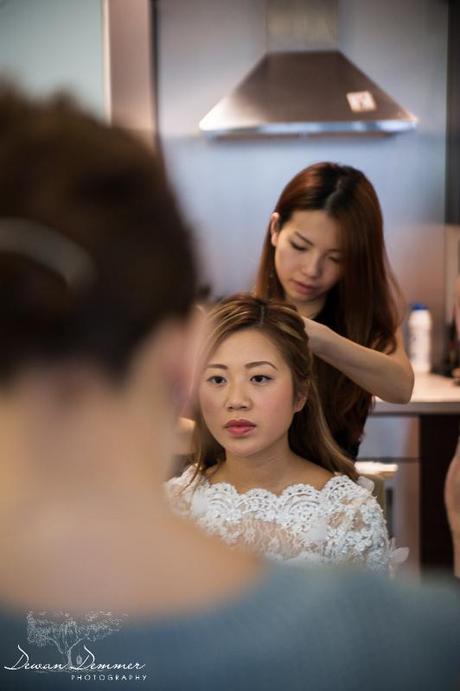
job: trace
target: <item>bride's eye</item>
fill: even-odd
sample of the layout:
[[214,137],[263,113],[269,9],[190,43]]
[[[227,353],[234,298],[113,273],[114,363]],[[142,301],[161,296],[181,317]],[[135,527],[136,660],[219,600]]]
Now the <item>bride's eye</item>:
[[220,375],[214,375],[205,380],[207,381],[214,384],[219,385],[225,382],[225,378]]
[[253,381],[258,384],[262,384],[272,380],[272,377],[270,377],[266,375],[254,375],[251,379],[251,381]]

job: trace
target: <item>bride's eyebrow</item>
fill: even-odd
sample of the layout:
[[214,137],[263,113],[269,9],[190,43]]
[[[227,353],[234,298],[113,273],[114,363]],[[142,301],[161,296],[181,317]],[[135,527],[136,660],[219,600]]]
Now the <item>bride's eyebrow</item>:
[[[267,365],[278,371],[278,368],[272,363],[268,361],[256,361],[245,364],[244,367],[248,369],[254,368],[263,365]],[[211,368],[215,368],[224,370],[228,370],[228,367],[226,365],[218,363],[211,363],[206,366],[206,369]]]
[[268,361],[254,361],[256,362],[247,363],[245,366],[246,369],[249,369],[263,365],[268,365],[275,369],[275,371],[279,369],[272,363]]

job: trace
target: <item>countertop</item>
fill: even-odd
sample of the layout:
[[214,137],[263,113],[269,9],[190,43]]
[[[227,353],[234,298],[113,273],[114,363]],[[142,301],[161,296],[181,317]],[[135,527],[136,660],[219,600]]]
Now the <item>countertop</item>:
[[416,374],[413,396],[408,404],[399,404],[389,403],[377,398],[372,415],[384,415],[451,414],[460,414],[460,386],[455,384],[453,379],[434,374]]

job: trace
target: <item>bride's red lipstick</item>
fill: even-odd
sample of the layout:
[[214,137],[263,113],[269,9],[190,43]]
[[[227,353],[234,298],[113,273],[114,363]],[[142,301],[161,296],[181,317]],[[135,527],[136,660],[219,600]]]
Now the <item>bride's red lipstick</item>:
[[233,419],[225,424],[225,428],[232,436],[239,437],[245,436],[255,429],[256,425],[248,420],[244,419]]

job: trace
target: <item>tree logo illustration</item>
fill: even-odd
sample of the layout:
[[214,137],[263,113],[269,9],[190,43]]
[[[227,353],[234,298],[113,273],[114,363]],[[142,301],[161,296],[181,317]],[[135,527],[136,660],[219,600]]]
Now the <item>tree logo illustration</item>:
[[110,612],[90,612],[78,617],[62,611],[53,613],[51,618],[46,611],[35,613],[30,611],[27,615],[27,640],[41,648],[52,643],[64,658],[68,670],[78,669],[84,661],[80,651],[82,647],[86,650],[83,642],[99,640],[119,630],[123,622],[123,616],[115,616]]

